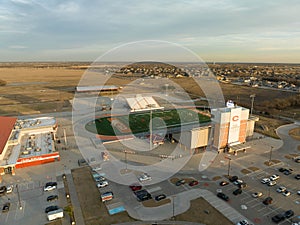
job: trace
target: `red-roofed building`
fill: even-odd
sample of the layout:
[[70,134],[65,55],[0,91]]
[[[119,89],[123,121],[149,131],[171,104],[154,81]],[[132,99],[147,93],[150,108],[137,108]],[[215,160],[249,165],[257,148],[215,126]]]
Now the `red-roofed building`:
[[17,119],[17,118],[10,117],[6,117],[0,116],[0,160],[3,159],[3,158],[5,154],[6,146],[8,142],[8,140],[14,128],[15,123]]

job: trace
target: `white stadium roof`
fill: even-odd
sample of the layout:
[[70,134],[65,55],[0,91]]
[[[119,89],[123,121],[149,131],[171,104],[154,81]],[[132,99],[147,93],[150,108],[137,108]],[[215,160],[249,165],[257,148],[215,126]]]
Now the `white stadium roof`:
[[126,98],[128,104],[131,109],[132,112],[136,111],[140,111],[158,109],[163,109],[164,107],[159,106],[159,104],[152,98],[154,97],[146,97],[139,96],[131,98]]

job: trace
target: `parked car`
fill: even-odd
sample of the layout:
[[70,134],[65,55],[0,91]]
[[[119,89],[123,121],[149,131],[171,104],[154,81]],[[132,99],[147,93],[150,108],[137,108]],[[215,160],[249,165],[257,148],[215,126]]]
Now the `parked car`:
[[10,203],[8,202],[4,204],[2,210],[3,213],[8,212],[10,208]]
[[294,215],[294,211],[292,210],[288,210],[283,214],[284,216],[284,217],[288,219],[289,218],[293,216]]
[[6,186],[1,186],[0,189],[0,195],[4,195],[5,194],[7,189]]
[[180,186],[186,183],[185,179],[182,179],[178,180],[175,184],[176,186]]
[[295,175],[295,179],[299,180],[300,178],[300,174],[296,174],[298,175]]
[[234,190],[233,193],[234,195],[238,195],[242,193],[242,189],[239,188],[239,189]]
[[285,191],[286,189],[287,188],[283,186],[279,186],[281,187],[278,187],[276,191],[279,193],[281,193]]
[[263,204],[267,205],[272,204],[273,200],[272,197],[266,197],[268,198],[264,199]]
[[138,179],[141,183],[142,182],[148,181],[152,179],[151,176],[146,173],[144,173],[140,175],[139,174]]
[[230,182],[234,182],[234,181],[238,180],[238,176],[231,176],[229,179]]
[[219,184],[220,186],[224,186],[229,184],[229,182],[225,181],[221,181]]
[[242,188],[246,188],[247,186],[247,184],[245,183],[240,183],[242,184],[238,184],[237,186],[242,189]]
[[282,173],[285,175],[289,175],[292,174],[292,171],[290,170],[286,170]]
[[97,182],[101,182],[106,180],[106,178],[102,176],[98,176],[94,177],[94,180]]
[[137,196],[137,200],[140,202],[145,201],[153,198],[152,197],[150,194],[146,194],[148,195],[139,195]]
[[296,158],[295,161],[296,163],[300,163],[300,158]]
[[200,183],[196,180],[193,180],[189,182],[189,186],[194,186],[199,184]]
[[98,188],[102,188],[108,186],[108,182],[105,180],[106,181],[102,181],[96,184]]
[[102,202],[105,202],[113,199],[114,197],[113,192],[110,191],[106,192],[100,195],[102,196],[100,197]]
[[251,195],[255,198],[256,198],[260,197],[264,194],[261,192],[256,192]]
[[244,183],[243,180],[238,179],[233,182],[234,185],[238,185]]
[[141,202],[149,199],[152,199],[152,197],[150,193],[146,190],[142,189],[144,190],[141,190],[134,192],[137,198],[137,200]]
[[218,194],[217,192],[217,197],[218,197],[226,201],[229,201],[229,197],[225,194],[221,192],[219,192]]
[[280,178],[280,176],[276,174],[275,174],[271,176],[270,179],[272,181],[274,181]]
[[49,206],[45,209],[45,213],[46,213],[57,210],[60,208],[56,205],[51,205],[53,206]]
[[140,185],[131,185],[129,186],[132,191],[137,191],[142,189],[142,186]]
[[291,192],[287,190],[286,190],[282,192],[283,195],[287,197],[288,196],[290,196]]
[[279,172],[283,172],[288,169],[282,167],[278,169]]
[[49,182],[47,183],[46,183],[44,187],[44,191],[50,191],[56,189],[57,185],[57,183],[55,182]]
[[300,190],[296,192],[298,193],[296,194],[300,195]]
[[272,186],[276,185],[276,181],[270,181],[268,184],[268,186]]
[[261,183],[266,184],[270,182],[270,179],[268,178],[263,178],[261,181]]
[[10,185],[6,186],[6,192],[7,194],[12,193],[14,185],[13,187],[13,185]]
[[155,198],[156,201],[158,201],[162,200],[166,198],[166,195],[164,194],[159,194],[161,195],[157,195]]
[[284,220],[285,218],[286,217],[282,214],[278,214],[276,215],[271,218],[273,222],[278,223]]
[[51,195],[47,197],[47,200],[48,202],[58,200],[58,195]]
[[239,221],[236,225],[250,225],[248,221],[246,220],[241,220],[243,221]]

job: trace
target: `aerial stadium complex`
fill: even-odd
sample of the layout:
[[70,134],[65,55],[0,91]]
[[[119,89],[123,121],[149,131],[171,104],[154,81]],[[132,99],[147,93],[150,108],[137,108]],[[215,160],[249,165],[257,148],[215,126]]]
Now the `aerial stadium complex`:
[[157,139],[163,139],[167,137],[182,144],[187,149],[197,149],[206,148],[209,144],[217,151],[232,151],[235,153],[242,150],[244,151],[251,146],[245,145],[246,138],[253,135],[255,121],[257,121],[258,117],[249,116],[249,109],[232,104],[228,104],[222,108],[213,109],[208,113],[194,107],[185,107],[179,106],[175,108],[168,108],[158,103],[153,97],[137,95],[136,97],[132,97],[124,98],[126,103],[122,102],[128,109],[129,113],[125,114],[104,114],[87,123],[85,129],[97,135],[98,138],[105,142],[120,140],[129,138],[133,135],[137,137],[146,137],[156,145]]

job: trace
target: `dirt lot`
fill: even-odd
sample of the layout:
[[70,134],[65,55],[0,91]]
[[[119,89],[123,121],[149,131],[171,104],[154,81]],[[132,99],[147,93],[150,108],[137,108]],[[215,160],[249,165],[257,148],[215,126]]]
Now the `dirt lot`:
[[[86,225],[108,225],[115,224],[123,222],[131,222],[136,221],[128,216],[127,212],[124,212],[110,216],[104,204],[100,200],[100,195],[98,190],[92,177],[89,166],[76,169],[72,170],[72,174],[76,188],[81,207]],[[184,221],[188,221],[202,223],[209,225],[232,225],[232,223],[218,211],[202,198],[199,198],[192,201],[190,209],[186,212],[182,214],[176,216],[176,220]],[[146,202],[145,205],[147,207],[155,207],[149,200],[149,206]],[[166,201],[162,201],[163,204],[167,204],[170,202],[167,198]],[[171,181],[176,182],[175,179]]]
[[136,221],[128,216],[126,212],[119,213],[111,216],[108,212],[105,205],[101,202],[100,198],[100,194],[96,186],[90,171],[90,167],[84,167],[72,170],[72,174],[77,193],[80,203],[84,219],[86,225],[109,225],[124,222]]

